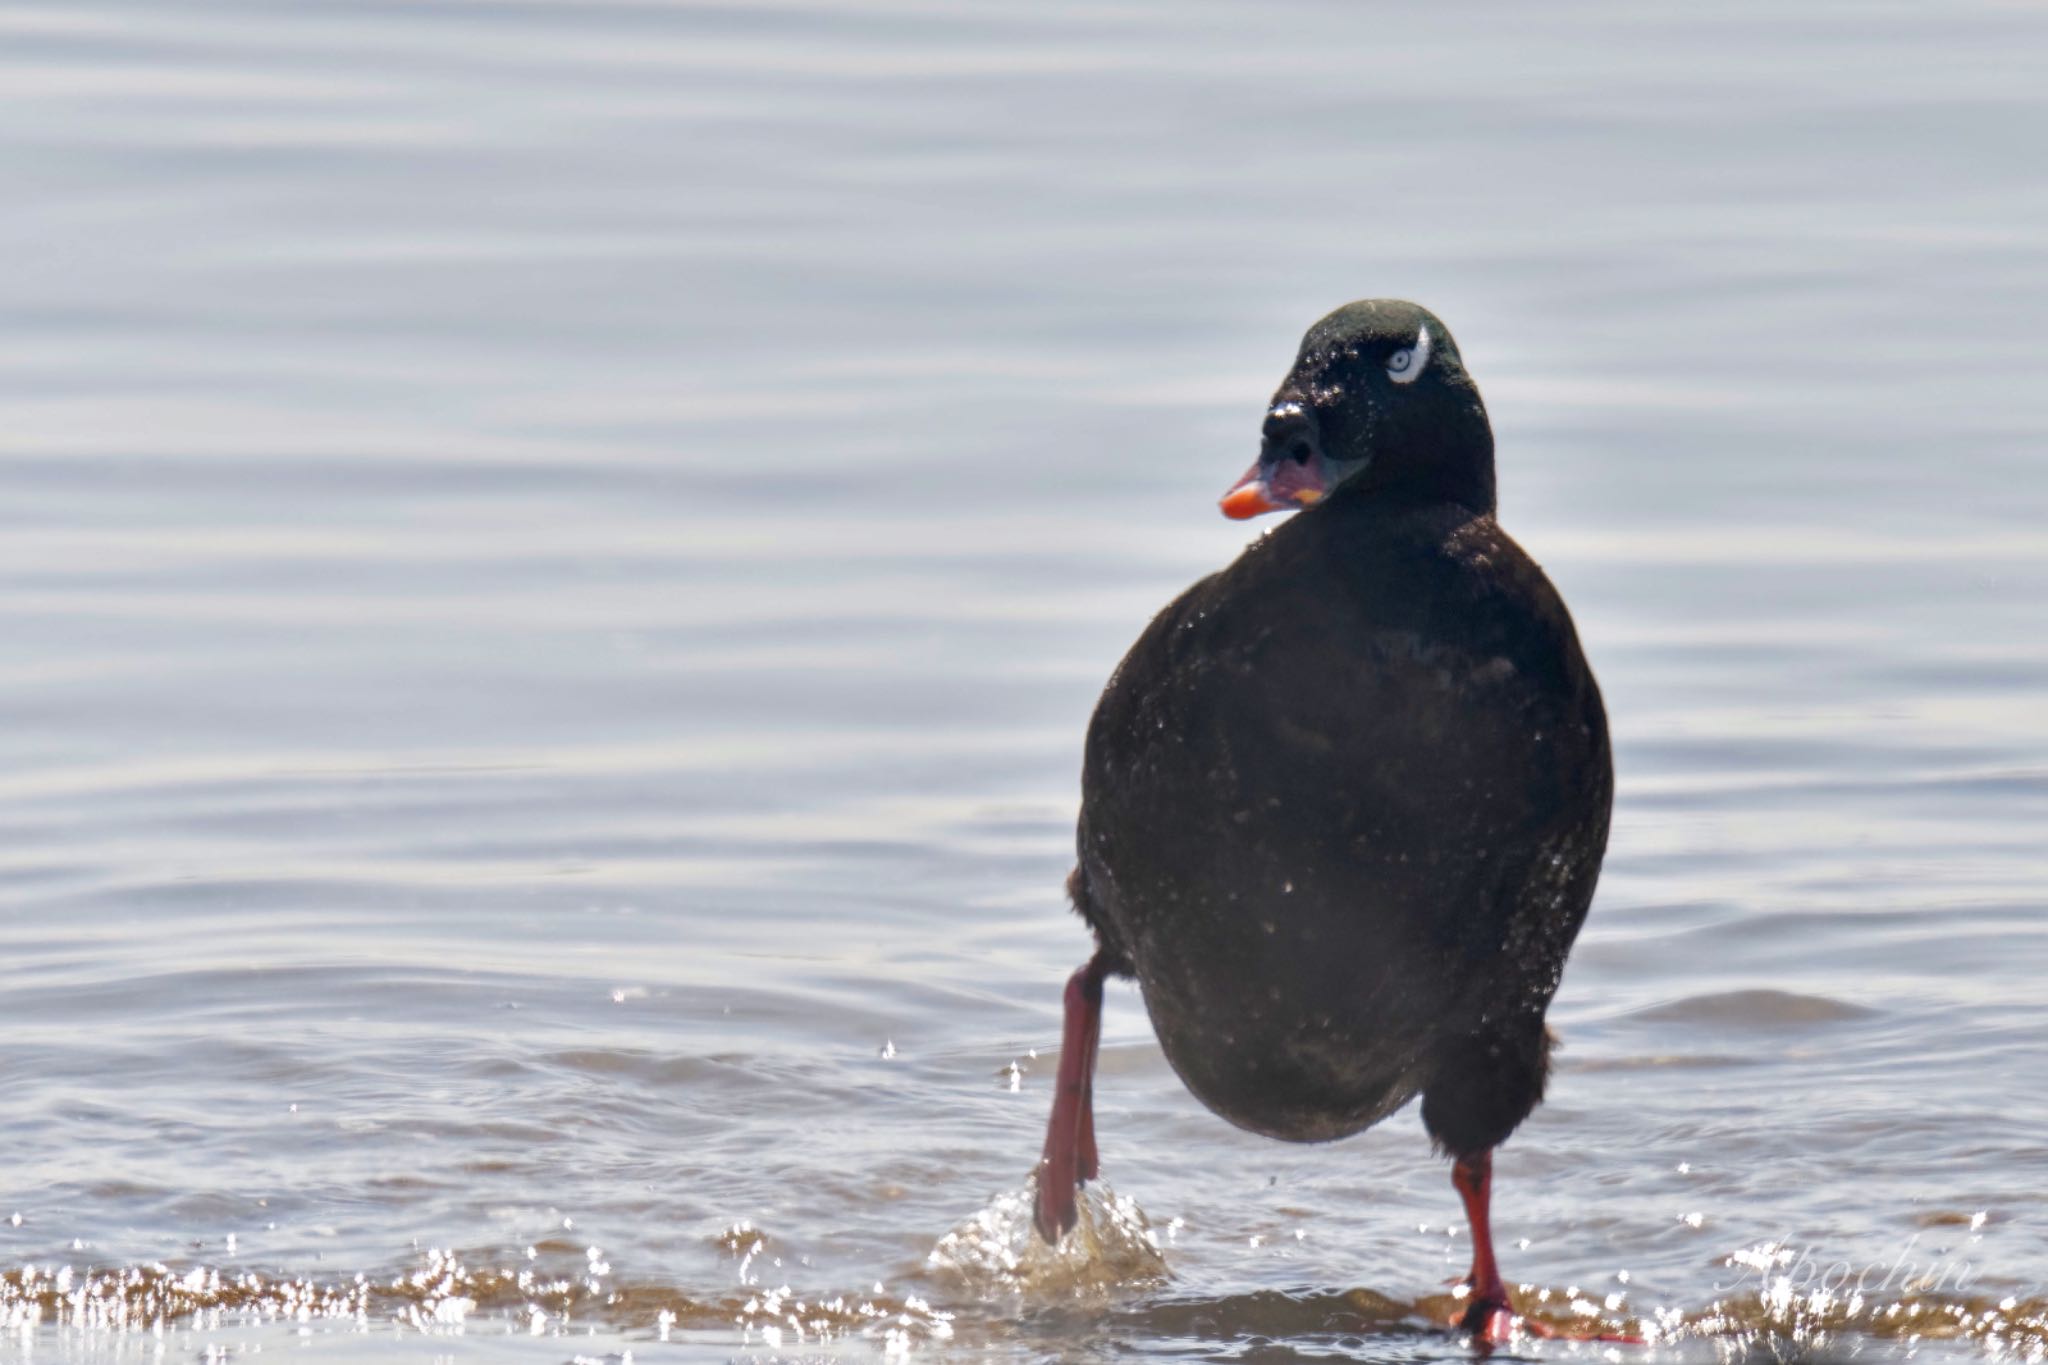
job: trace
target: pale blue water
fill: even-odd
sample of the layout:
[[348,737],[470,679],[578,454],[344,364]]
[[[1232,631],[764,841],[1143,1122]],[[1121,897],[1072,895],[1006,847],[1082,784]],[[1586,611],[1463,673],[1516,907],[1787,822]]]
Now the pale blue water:
[[[101,1361],[244,1352],[553,1361],[609,1353],[676,1361],[888,1351],[946,1359],[1463,1358],[1420,1324],[1466,1256],[1454,1196],[1412,1113],[1337,1148],[1286,1148],[1228,1129],[1178,1088],[1131,993],[1113,990],[1099,1100],[1106,1177],[1151,1216],[1173,1278],[1072,1307],[1055,1287],[982,1299],[924,1262],[939,1237],[1018,1184],[1038,1152],[1061,980],[1088,950],[1063,902],[1082,728],[1101,682],[1153,609],[1246,542],[1212,505],[1253,454],[1260,410],[1308,321],[1349,297],[1416,297],[1453,326],[1499,434],[1503,520],[1562,585],[1605,688],[1619,748],[1619,815],[1601,895],[1552,1016],[1568,1043],[1550,1100],[1502,1155],[1498,1215],[1511,1278],[1587,1300],[1606,1323],[1667,1309],[1681,1356],[1829,1329],[1836,1349],[1904,1353],[1918,1302],[1924,1352],[2040,1360],[2048,1305],[2048,838],[2048,177],[2048,13],[2034,5],[1371,6],[508,3],[170,4],[0,3],[0,1325],[0,1354]],[[1863,1277],[1867,1302],[1760,1306],[1738,1254],[1774,1241],[1797,1288]],[[1921,1263],[1950,1267],[1939,1293],[1896,1288]]]

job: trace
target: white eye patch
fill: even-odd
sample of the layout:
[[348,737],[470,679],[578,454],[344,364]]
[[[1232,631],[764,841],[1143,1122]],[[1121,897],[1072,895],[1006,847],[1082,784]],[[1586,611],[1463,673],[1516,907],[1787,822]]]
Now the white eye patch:
[[1404,384],[1411,383],[1426,369],[1430,358],[1432,341],[1427,325],[1423,324],[1418,330],[1417,338],[1413,346],[1396,351],[1387,360],[1387,371],[1394,383]]

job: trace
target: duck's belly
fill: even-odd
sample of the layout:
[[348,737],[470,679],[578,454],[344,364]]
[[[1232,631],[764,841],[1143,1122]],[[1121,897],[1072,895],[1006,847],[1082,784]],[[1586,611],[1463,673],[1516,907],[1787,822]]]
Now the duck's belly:
[[1420,1091],[1426,1074],[1426,1057],[1414,1038],[1366,1040],[1335,1029],[1317,1029],[1313,1020],[1252,1016],[1229,1020],[1190,1014],[1179,999],[1156,998],[1147,991],[1147,1004],[1165,1056],[1191,1092],[1215,1113],[1238,1126],[1269,1137],[1302,1142],[1329,1141],[1354,1134],[1395,1112]]
[[1163,1051],[1188,1088],[1210,1108],[1239,1127],[1290,1141],[1325,1141],[1353,1134],[1393,1113],[1416,1094],[1427,1079],[1435,1040],[1454,1004],[1455,970],[1432,950],[1369,912],[1335,914],[1282,891],[1271,904],[1243,907],[1184,886],[1172,915],[1119,916],[1130,929],[1127,950]]
[[1084,817],[1084,868],[1110,939],[1132,965],[1168,1061],[1200,1100],[1233,1124],[1277,1138],[1312,1142],[1343,1137],[1385,1118],[1426,1087],[1443,1040],[1487,1029],[1504,1013],[1543,1013],[1591,887],[1591,877],[1562,854],[1582,848],[1597,862],[1604,806],[1593,798],[1551,804],[1490,800],[1484,788],[1457,783],[1458,798],[1438,801],[1317,772],[1319,805],[1293,801],[1236,818],[1243,801],[1124,803],[1113,818],[1092,807]]

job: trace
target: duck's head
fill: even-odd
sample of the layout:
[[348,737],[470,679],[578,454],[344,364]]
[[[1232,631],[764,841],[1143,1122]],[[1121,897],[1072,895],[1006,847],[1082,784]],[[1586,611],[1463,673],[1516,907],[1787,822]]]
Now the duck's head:
[[1366,300],[1345,305],[1314,324],[1304,337],[1297,360],[1266,411],[1260,458],[1222,500],[1222,511],[1236,519],[1312,506],[1341,491],[1414,500],[1455,502],[1482,513],[1494,509],[1493,441],[1485,409],[1447,328],[1428,310],[1403,300]]

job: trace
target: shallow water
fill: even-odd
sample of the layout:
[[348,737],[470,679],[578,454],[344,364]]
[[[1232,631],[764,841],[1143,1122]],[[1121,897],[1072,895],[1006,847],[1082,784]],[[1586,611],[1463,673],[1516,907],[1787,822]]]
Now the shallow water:
[[1458,1359],[1466,1348],[1430,1327],[1467,1252],[1453,1194],[1411,1111],[1336,1148],[1289,1148],[1227,1128],[1177,1086],[1128,987],[1112,988],[1098,1098],[1106,1177],[1147,1216],[1165,1263],[966,1279],[926,1260],[956,1226],[1001,1244],[1041,1138],[1061,981],[1087,947],[1063,904],[1081,731],[1101,681],[1151,611],[1245,542],[1212,501],[1252,455],[1259,411],[1309,320],[1351,296],[1413,296],[1451,321],[1500,434],[1504,519],[1565,589],[1609,698],[1621,786],[1607,877],[1551,1017],[1567,1041],[1550,1099],[1499,1158],[1498,1230],[1544,1315],[1657,1336],[1660,1354],[1768,1351],[2041,1359],[2048,1315],[2048,851],[2048,478],[2047,13],[2019,4],[1501,8],[1475,24],[1436,7],[530,3],[170,6],[69,1],[0,6],[0,1068],[0,1353],[87,1362],[277,1350],[333,1359],[860,1356]]

